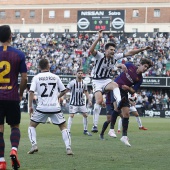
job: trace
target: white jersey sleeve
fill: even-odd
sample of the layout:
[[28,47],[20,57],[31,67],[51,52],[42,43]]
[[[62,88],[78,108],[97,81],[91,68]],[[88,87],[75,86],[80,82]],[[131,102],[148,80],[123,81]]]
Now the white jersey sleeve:
[[71,89],[73,85],[75,80],[70,81],[67,85],[67,89],[71,90]]
[[36,87],[37,76],[34,76],[32,79],[30,89],[30,91],[35,92],[36,90],[37,85]]
[[84,86],[84,91],[87,91],[88,90],[87,85],[83,80]]
[[120,60],[118,59],[124,58],[124,53],[117,53],[115,54],[114,55],[114,59],[116,60]]
[[64,91],[66,89],[64,85],[59,77],[60,76],[56,76],[58,77],[57,81],[58,83],[58,87],[60,92]]

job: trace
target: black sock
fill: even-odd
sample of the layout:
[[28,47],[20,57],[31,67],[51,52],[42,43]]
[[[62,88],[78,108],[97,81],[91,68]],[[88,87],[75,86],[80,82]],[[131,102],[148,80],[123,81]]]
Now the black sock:
[[108,126],[110,122],[107,121],[103,123],[103,125],[102,130],[100,134],[103,135],[104,135],[104,133]]
[[110,129],[114,129],[114,126],[116,122],[117,118],[119,114],[120,113],[114,110],[111,116],[111,118]]
[[4,133],[0,132],[0,157],[4,157],[4,153],[5,145],[4,141],[3,134]]
[[122,121],[122,128],[123,126],[122,136],[127,136],[128,125],[129,123],[129,118],[123,118]]

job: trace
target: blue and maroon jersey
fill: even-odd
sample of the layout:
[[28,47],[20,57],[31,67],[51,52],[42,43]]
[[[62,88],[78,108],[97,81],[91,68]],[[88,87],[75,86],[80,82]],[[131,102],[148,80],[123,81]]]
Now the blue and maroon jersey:
[[137,68],[134,64],[130,63],[127,63],[125,64],[128,70],[127,72],[122,72],[115,80],[116,84],[117,83],[121,89],[122,87],[122,85],[126,85],[130,87],[134,86],[133,87],[133,88],[136,92],[139,89],[141,84],[142,84],[143,80],[142,74],[137,74],[137,70],[138,66]]
[[0,100],[4,100],[19,101],[18,84],[18,77],[19,73],[26,73],[27,71],[26,65],[25,62],[25,57],[24,53],[10,46],[0,46]]

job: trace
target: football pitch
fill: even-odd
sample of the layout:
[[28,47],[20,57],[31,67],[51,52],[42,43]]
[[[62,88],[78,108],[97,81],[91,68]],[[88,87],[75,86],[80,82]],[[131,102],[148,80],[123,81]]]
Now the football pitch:
[[[170,169],[170,119],[160,118],[141,118],[144,126],[149,129],[146,131],[139,130],[135,117],[131,117],[130,120],[128,136],[130,140],[131,147],[125,146],[120,140],[122,134],[118,134],[116,139],[108,136],[108,128],[105,135],[105,140],[99,140],[99,133],[93,134],[93,136],[87,136],[83,135],[82,115],[75,115],[71,130],[73,156],[66,156],[65,146],[58,126],[50,124],[40,124],[37,128],[37,140],[39,151],[31,155],[27,154],[31,146],[28,136],[27,130],[29,122],[29,115],[25,113],[22,113],[22,121],[20,126],[21,132],[21,139],[19,149],[19,159],[21,163],[20,170],[113,170],[151,170]],[[7,170],[11,169],[9,154],[11,146],[9,140],[10,130],[9,126],[5,125],[5,157],[7,164]],[[106,119],[106,116],[100,116],[98,128],[100,132],[103,123]],[[88,128],[91,132],[92,122],[92,116],[90,115],[88,119],[89,124]],[[68,116],[66,113],[65,117],[67,120]],[[117,123],[115,127],[117,131]]]

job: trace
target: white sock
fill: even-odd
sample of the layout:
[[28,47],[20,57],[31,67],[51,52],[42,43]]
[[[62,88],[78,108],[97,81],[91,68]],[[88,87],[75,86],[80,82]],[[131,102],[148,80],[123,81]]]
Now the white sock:
[[122,124],[122,118],[120,116],[118,123],[118,130],[121,130]]
[[67,126],[68,131],[70,132],[71,127],[72,123],[72,120],[73,118],[69,116]]
[[136,117],[136,121],[137,121],[139,127],[142,127],[142,123],[140,117],[138,117],[140,116]]
[[17,148],[16,147],[12,147],[12,151],[13,150],[17,151]]
[[5,158],[3,157],[1,157],[0,160],[0,162],[5,162]]
[[66,149],[69,148],[71,148],[71,138],[68,130],[66,129],[64,129],[60,132],[62,133],[62,137],[66,147]]
[[98,124],[99,117],[101,109],[101,105],[97,104],[94,105],[93,114],[93,125],[97,126]]
[[32,146],[36,144],[37,144],[36,137],[36,131],[34,127],[28,127],[28,134],[30,141],[32,145]]
[[88,122],[87,117],[83,117],[83,126],[84,130],[88,130],[87,129]]
[[113,89],[113,95],[116,100],[117,106],[121,100],[121,96],[120,91],[118,87],[117,87]]

